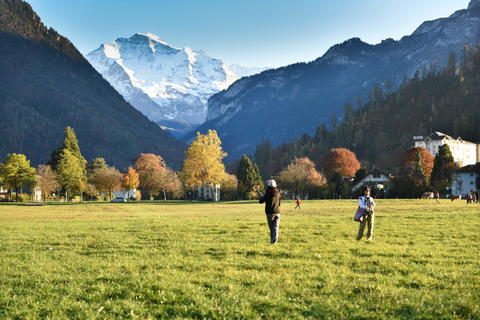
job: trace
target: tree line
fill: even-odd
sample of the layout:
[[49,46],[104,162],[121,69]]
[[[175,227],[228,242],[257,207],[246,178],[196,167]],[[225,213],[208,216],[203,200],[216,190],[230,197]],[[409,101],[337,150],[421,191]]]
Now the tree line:
[[[108,165],[103,158],[97,158],[89,162],[85,161],[78,146],[77,138],[72,128],[68,127],[64,131],[64,139],[59,147],[53,151],[49,162],[32,169],[26,156],[21,154],[8,154],[4,164],[0,163],[0,185],[10,190],[14,190],[18,202],[18,188],[39,188],[43,200],[63,197],[67,201],[74,197],[97,199],[101,198],[103,194],[110,198],[113,192],[119,190],[129,191],[138,190],[133,198],[140,199],[188,199],[187,194],[194,194],[195,187],[204,186],[212,188],[216,185],[221,185],[223,200],[257,199],[256,189],[263,193],[265,186],[259,167],[245,154],[237,165],[230,165],[227,170],[222,160],[227,155],[222,149],[220,140],[215,130],[210,130],[207,135],[198,134],[186,152],[182,167],[177,173],[168,166],[160,155],[142,153],[135,158],[132,165],[122,173],[117,169]],[[275,175],[268,177],[278,180],[281,190],[288,191],[291,197],[329,198],[357,196],[356,191],[352,190],[353,185],[367,174],[366,168],[362,166],[353,152],[344,148],[334,148],[325,154],[322,171],[318,171],[315,163],[307,157],[296,158]],[[401,170],[393,179],[392,185],[387,185],[390,197],[418,197],[429,188],[435,191],[446,192],[453,182],[453,173],[457,168],[448,145],[443,145],[434,159],[424,147],[410,147],[401,160]]]

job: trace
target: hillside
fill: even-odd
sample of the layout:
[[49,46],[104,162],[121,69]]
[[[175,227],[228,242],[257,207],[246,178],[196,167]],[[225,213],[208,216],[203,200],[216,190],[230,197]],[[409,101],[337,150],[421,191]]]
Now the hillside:
[[480,143],[480,61],[480,45],[466,47],[460,57],[450,54],[446,67],[422,73],[416,73],[411,79],[405,80],[396,92],[386,92],[377,87],[370,92],[370,99],[356,110],[349,103],[345,107],[345,119],[332,130],[328,130],[324,125],[317,127],[316,132],[313,136],[305,135],[275,148],[267,141],[262,142],[254,153],[255,162],[266,176],[275,175],[295,157],[308,157],[317,164],[317,169],[321,170],[324,155],[332,148],[347,148],[355,153],[364,166],[374,165],[385,172],[395,174],[407,149],[414,145],[413,136],[426,136],[436,130],[471,142]]
[[[257,75],[240,79],[227,89],[211,97],[208,103],[207,121],[197,129],[203,134],[210,129],[216,130],[221,138],[230,161],[245,154],[252,154],[261,141],[269,139],[274,147],[304,134],[313,135],[318,125],[323,124],[329,129],[343,118],[343,106],[348,102],[355,105],[359,96],[363,103],[369,99],[369,92],[377,83],[382,90],[388,91],[395,90],[402,84],[403,79],[413,77],[416,71],[424,68],[429,69],[436,60],[438,66],[444,66],[450,53],[459,53],[464,46],[480,42],[480,4],[478,0],[473,0],[467,9],[457,11],[449,17],[423,23],[414,33],[399,40],[387,39],[376,45],[367,44],[356,37],[330,48],[323,56],[309,63],[300,63],[273,70],[269,70]],[[187,143],[194,138],[196,132],[192,132],[181,139]]]
[[63,139],[63,129],[68,126],[72,127],[75,131],[82,154],[88,162],[97,157],[105,158],[107,163],[121,169],[132,165],[132,161],[139,153],[154,153],[163,157],[169,166],[179,168],[184,155],[185,146],[148,119],[128,103],[111,86],[83,57],[69,41],[54,30],[45,28],[38,16],[27,3],[19,0],[0,0],[0,92],[0,111],[2,115],[0,129],[0,162],[4,159],[7,153],[24,153],[34,166],[45,163],[49,160],[50,155],[60,144]]

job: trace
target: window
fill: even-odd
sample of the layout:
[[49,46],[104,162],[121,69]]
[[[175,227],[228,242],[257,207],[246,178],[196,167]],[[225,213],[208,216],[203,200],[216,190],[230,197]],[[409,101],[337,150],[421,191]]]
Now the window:
[[381,177],[380,174],[376,173],[374,175],[373,173],[373,178],[376,178],[377,179]]

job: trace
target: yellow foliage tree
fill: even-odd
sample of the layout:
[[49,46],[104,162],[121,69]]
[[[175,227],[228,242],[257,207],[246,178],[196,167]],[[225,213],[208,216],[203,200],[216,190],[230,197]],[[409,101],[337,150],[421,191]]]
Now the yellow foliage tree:
[[185,153],[186,157],[183,162],[181,171],[179,173],[179,177],[187,188],[192,188],[196,186],[207,184],[211,186],[211,187],[216,184],[220,184],[225,177],[225,167],[222,161],[227,155],[222,149],[220,140],[215,130],[209,130],[207,135],[203,135],[198,132],[196,138]]

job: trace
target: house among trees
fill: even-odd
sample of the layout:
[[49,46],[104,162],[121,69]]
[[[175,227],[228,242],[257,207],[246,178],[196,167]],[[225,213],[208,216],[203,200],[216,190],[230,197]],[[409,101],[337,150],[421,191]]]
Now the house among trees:
[[455,171],[453,175],[454,179],[452,186],[452,194],[455,195],[461,194],[463,198],[467,193],[472,194],[473,190],[477,190],[476,184],[476,180],[480,174],[480,163],[478,164],[465,166]]
[[379,184],[386,188],[391,185],[392,180],[384,173],[380,170],[378,168],[374,168],[374,169],[366,174],[353,184],[352,189],[352,190],[356,190],[360,188],[365,185],[368,186],[378,188]]
[[212,184],[204,184],[203,186],[199,185],[194,188],[194,191],[197,195],[197,200],[204,201],[220,201],[220,185],[218,184],[210,185]]
[[0,187],[0,202],[3,202],[7,200],[8,194],[9,193],[8,190],[3,189],[3,187]]
[[415,147],[425,147],[434,158],[438,152],[439,147],[445,144],[449,146],[455,162],[461,167],[469,165],[473,165],[477,163],[479,158],[479,145],[471,142],[465,141],[459,137],[455,138],[440,132],[435,132],[426,137],[420,136],[414,136],[413,139],[415,143]]

